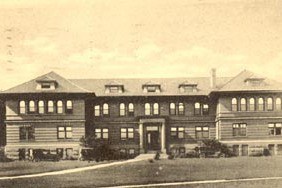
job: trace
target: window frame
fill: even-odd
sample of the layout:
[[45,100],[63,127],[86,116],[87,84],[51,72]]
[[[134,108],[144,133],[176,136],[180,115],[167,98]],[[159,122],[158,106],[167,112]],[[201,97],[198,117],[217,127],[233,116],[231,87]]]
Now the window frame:
[[[20,142],[25,141],[34,141],[35,139],[35,127],[32,125],[21,125],[19,128],[19,140]],[[23,135],[22,131],[24,131],[24,133]],[[24,137],[23,136],[24,134]]]
[[[73,137],[73,128],[72,126],[68,126],[61,125],[57,126],[57,139],[61,140],[66,139],[72,139]],[[61,132],[62,134],[62,135],[60,134]]]
[[[56,110],[57,114],[63,114],[63,109],[64,111],[63,106],[63,101],[62,100],[58,100],[56,103]],[[60,102],[60,106],[59,104]]]
[[66,100],[65,108],[65,112],[68,114],[72,114],[73,112],[73,101],[71,100]]
[[[275,110],[281,111],[282,107],[281,102],[282,102],[280,97],[277,97],[275,100]],[[276,101],[281,101],[279,103]]]
[[268,128],[269,136],[282,136],[282,123],[277,123],[277,122],[275,123],[268,123]]
[[[102,115],[105,116],[109,116],[110,114],[109,110],[109,106],[108,103],[103,103],[102,110]],[[101,109],[100,108],[100,110],[101,110]]]
[[19,103],[19,114],[26,114],[27,110],[26,101],[22,100],[20,100]]
[[[185,139],[185,130],[184,126],[173,126],[171,127],[170,128],[170,137],[171,139],[175,139],[180,140]],[[181,135],[183,136],[180,136]]]
[[[205,115],[209,115],[209,106],[210,105],[206,104],[201,105],[203,106],[202,110],[202,114]],[[207,108],[204,107],[207,106]]]
[[45,101],[43,100],[39,100],[38,103],[38,113],[40,114],[44,114],[45,112]]
[[238,110],[238,102],[237,97],[236,99],[235,97],[231,99],[231,111],[233,112],[237,112]]
[[160,113],[160,107],[159,103],[153,103],[153,115],[159,115]]
[[120,103],[119,106],[119,116],[122,117],[126,116],[126,107],[125,103]]
[[246,137],[247,135],[247,124],[245,123],[233,123],[232,126],[232,133],[233,137]]
[[128,106],[128,115],[130,116],[134,116],[134,104],[133,103],[129,103]]
[[240,111],[247,111],[247,102],[246,98],[242,97],[244,98],[240,98]]
[[[195,102],[194,105],[194,115],[201,115],[201,103],[197,102]],[[198,106],[198,107],[197,108],[197,106]]]
[[[94,131],[95,139],[102,140],[109,140],[109,128],[95,128]],[[100,137],[95,136],[99,133],[100,135]],[[100,132],[97,132],[97,130],[100,130]],[[107,135],[106,137],[104,136]]]
[[144,106],[145,108],[144,113],[146,116],[151,115],[151,107],[150,103],[145,103]]
[[176,115],[176,104],[172,102],[169,104],[169,111],[170,115]]
[[[264,111],[265,109],[265,101],[263,97],[259,97],[258,100],[258,109],[256,110],[260,111]],[[262,104],[261,102],[262,100]],[[261,99],[261,100],[260,101],[260,99]]]
[[[185,110],[184,103],[180,102],[182,103],[178,103],[178,115],[184,115],[185,114]],[[181,109],[183,110],[180,110]]]
[[[36,113],[36,102],[34,100],[30,100],[28,103],[28,113],[32,113],[30,114],[35,113]],[[31,105],[32,104],[34,105]]]
[[[210,130],[209,126],[195,126],[195,138],[198,140],[208,139],[210,136],[209,130]],[[200,135],[196,133],[201,133],[200,136],[201,134],[200,138],[198,135]],[[207,136],[204,136],[205,133],[207,133]],[[208,130],[203,130],[206,129]]]
[[269,111],[273,111],[274,110],[273,99],[272,97],[268,97],[266,100],[266,104],[267,102],[266,106],[266,110]]
[[99,105],[94,105],[94,117],[100,117],[101,115],[101,106]]
[[[254,97],[250,97],[252,98],[249,98],[249,111],[256,111],[256,101]],[[253,104],[252,102],[253,100]]]
[[134,128],[132,127],[121,127],[120,130],[120,139],[123,140],[133,140],[134,138]]
[[[52,100],[48,100],[47,103],[47,113],[55,113],[55,108],[54,101]],[[52,109],[52,111],[49,110]],[[53,105],[50,105],[51,104]]]

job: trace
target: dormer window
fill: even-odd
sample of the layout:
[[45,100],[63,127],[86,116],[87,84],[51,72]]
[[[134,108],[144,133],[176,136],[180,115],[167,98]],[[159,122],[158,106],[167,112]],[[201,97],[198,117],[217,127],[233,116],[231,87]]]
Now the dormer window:
[[266,79],[262,78],[249,78],[245,79],[245,81],[246,85],[251,86],[263,86],[264,84],[264,80]]
[[105,93],[123,93],[124,91],[124,85],[120,83],[115,82],[111,82],[113,83],[110,83],[106,85],[105,86]]
[[55,90],[57,86],[57,82],[54,80],[37,80],[36,83],[37,81],[37,85],[36,89],[39,90]]
[[179,90],[181,93],[192,92],[196,92],[198,91],[197,87],[197,83],[183,82],[185,83],[180,84],[179,86]]
[[161,91],[161,85],[157,83],[153,83],[149,82],[149,83],[144,84],[142,87],[144,93],[160,93]]

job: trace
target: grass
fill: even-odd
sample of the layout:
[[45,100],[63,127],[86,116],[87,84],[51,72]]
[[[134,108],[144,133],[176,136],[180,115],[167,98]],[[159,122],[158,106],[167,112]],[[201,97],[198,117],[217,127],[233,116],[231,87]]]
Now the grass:
[[11,176],[28,174],[32,174],[46,172],[56,171],[60,170],[71,169],[80,167],[91,166],[97,164],[101,164],[101,163],[82,161],[61,161],[57,162],[45,161],[40,162],[20,161],[13,161],[15,162],[0,163],[0,177],[7,176]]
[[[247,158],[241,157],[237,158],[203,159],[187,159],[165,160],[155,161],[151,163],[148,161],[144,161],[99,169],[76,173],[57,176],[49,176],[37,178],[8,180],[0,181],[0,185],[4,187],[18,187],[14,185],[24,185],[24,187],[38,187],[42,185],[46,187],[94,187],[120,185],[154,183],[206,180],[229,179],[263,177],[282,176],[282,158],[276,157],[245,157]],[[213,184],[201,185],[194,185],[189,187],[230,187],[248,187],[249,184],[256,185],[273,185],[271,186],[279,185],[282,181],[280,180],[270,181],[266,180],[258,182],[222,183],[217,185]],[[177,186],[180,187],[187,187],[189,186]]]

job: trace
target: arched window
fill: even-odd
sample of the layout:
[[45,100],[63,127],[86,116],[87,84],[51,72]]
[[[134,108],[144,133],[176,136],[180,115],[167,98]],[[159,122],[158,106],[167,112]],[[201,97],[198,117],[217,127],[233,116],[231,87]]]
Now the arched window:
[[45,112],[44,104],[44,101],[40,100],[38,103],[38,111],[41,115],[42,114]]
[[119,112],[120,116],[125,116],[125,104],[124,103],[120,103],[120,114]]
[[276,110],[281,110],[281,98],[276,98]]
[[200,115],[201,113],[200,103],[196,102],[194,105],[194,114],[196,115]]
[[130,116],[134,116],[134,107],[133,103],[129,103],[128,106],[128,115]]
[[176,108],[175,103],[170,103],[170,113],[171,115],[175,115],[176,113]]
[[151,113],[151,108],[149,103],[145,103],[145,115],[150,115]]
[[270,96],[268,99],[267,97],[267,109],[268,111],[272,111],[273,109],[273,100]]
[[241,98],[240,103],[240,110],[242,111],[246,111],[247,109],[246,103],[246,99],[245,98]]
[[33,112],[31,113],[35,112],[35,103],[32,99],[30,102],[29,100],[29,112]]
[[237,99],[236,98],[232,98],[232,111],[237,111]]
[[179,103],[178,106],[178,114],[180,115],[184,115],[184,103]]
[[57,113],[59,113],[59,114],[63,113],[63,103],[60,99],[58,102],[57,100]]
[[208,115],[209,113],[209,105],[207,104],[203,104],[203,115]]
[[249,101],[249,111],[255,111],[255,99],[254,98],[250,98]]
[[26,105],[25,101],[20,101],[19,104],[19,108],[20,114],[25,114],[26,112]]
[[264,99],[263,98],[259,98],[258,101],[258,109],[259,111],[263,111],[264,109]]
[[159,113],[159,104],[158,103],[154,103],[153,106],[153,115],[158,115]]
[[109,115],[109,107],[107,103],[104,103],[103,106],[103,115]]
[[66,113],[72,113],[73,111],[73,102],[71,100],[67,100],[66,103]]
[[48,102],[48,113],[53,113],[54,111],[54,102],[50,100]]

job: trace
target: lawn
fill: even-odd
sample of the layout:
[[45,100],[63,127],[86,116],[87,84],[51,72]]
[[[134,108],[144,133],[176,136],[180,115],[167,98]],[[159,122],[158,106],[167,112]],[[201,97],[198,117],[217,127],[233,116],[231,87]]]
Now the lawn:
[[[263,177],[282,176],[282,157],[239,157],[237,158],[202,159],[185,159],[167,160],[165,159],[151,163],[148,161],[144,161],[99,169],[76,173],[57,176],[50,176],[38,178],[22,179],[0,181],[0,187],[18,187],[15,185],[24,185],[24,187],[38,187],[42,185],[46,187],[94,187],[120,185],[153,183],[164,182],[173,182],[190,181],[205,180],[228,179]],[[222,187],[227,186],[236,187],[250,184],[250,181],[243,183],[223,183],[216,185],[212,184],[207,187]],[[282,182],[281,180],[271,180],[272,184],[268,184],[268,181],[252,182],[251,184],[264,185],[280,185]],[[188,187],[205,187],[202,185],[194,185]],[[189,186],[181,186],[185,188]]]
[[64,161],[54,162],[44,161],[40,162],[20,161],[15,161],[13,162],[9,162],[3,163],[5,162],[0,162],[0,177],[7,176],[11,176],[27,174],[32,174],[44,172],[48,172],[61,170],[70,169],[81,167],[90,166],[98,164],[102,164],[101,163],[82,161]]

